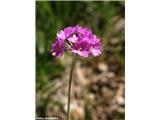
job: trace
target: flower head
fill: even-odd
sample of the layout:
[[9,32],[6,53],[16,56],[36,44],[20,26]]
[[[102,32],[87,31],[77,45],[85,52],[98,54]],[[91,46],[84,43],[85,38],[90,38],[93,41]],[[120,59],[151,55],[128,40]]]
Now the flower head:
[[[70,26],[65,28],[59,32],[58,31],[55,43],[52,44],[51,51],[52,55],[57,57],[57,58],[61,57],[65,49],[69,50],[70,51],[74,54],[81,55],[79,56],[85,57],[89,57],[91,55],[95,56],[99,56],[100,55],[102,50],[101,45],[100,39],[95,35],[92,32],[89,28],[79,26],[79,25],[72,27]],[[69,45],[69,49],[66,48],[66,43],[68,47]]]
[[63,54],[64,50],[64,40],[62,39],[57,38],[55,43],[53,44],[52,45],[51,51],[52,55],[58,57],[56,58],[60,58]]

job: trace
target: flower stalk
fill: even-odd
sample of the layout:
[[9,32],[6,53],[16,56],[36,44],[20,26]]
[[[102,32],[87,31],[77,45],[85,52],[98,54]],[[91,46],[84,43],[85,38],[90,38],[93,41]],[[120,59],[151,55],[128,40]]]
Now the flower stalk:
[[71,86],[72,80],[73,72],[75,65],[76,61],[74,57],[71,67],[71,69],[69,79],[68,93],[68,103],[67,108],[68,106],[67,111],[67,120],[71,119],[70,118],[70,104],[71,90]]
[[[98,56],[102,53],[102,46],[100,40],[92,31],[92,30],[86,27],[82,27],[82,26],[77,25],[75,26],[69,26],[61,30],[56,34],[56,38],[54,43],[52,43],[51,50],[52,55],[54,56],[58,59],[62,56],[65,51],[68,51],[72,53],[75,58],[76,55],[78,55],[87,58],[91,56],[97,57]],[[72,81],[73,71],[75,65],[76,59],[74,58],[71,66],[71,70],[69,79],[68,94],[67,119],[68,120],[70,119],[70,103],[71,89],[71,85]]]

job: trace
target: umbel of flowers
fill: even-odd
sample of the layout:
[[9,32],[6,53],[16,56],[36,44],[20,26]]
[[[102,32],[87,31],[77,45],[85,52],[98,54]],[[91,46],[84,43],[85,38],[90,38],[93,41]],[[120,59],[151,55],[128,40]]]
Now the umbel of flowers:
[[80,25],[75,25],[77,26],[70,26],[65,28],[57,33],[56,39],[54,43],[52,44],[51,51],[52,55],[58,57],[56,58],[60,58],[63,54],[65,50],[70,51],[74,54],[81,55],[79,56],[85,57],[89,57],[91,55],[95,56],[99,56],[101,53],[101,43],[99,38],[95,35],[92,32],[89,28],[78,26]]
[[[70,26],[65,28],[57,33],[56,39],[54,43],[52,44],[51,51],[52,55],[58,57],[56,58],[60,58],[63,55],[64,51],[70,51],[74,55],[78,55],[84,57],[95,56],[95,57],[100,55],[102,50],[101,45],[100,39],[95,35],[92,32],[89,28],[78,26],[80,25],[75,25],[77,26]],[[68,101],[67,116],[67,120],[71,119],[70,118],[70,96],[71,90],[72,76],[75,63],[75,60],[74,60],[71,66],[71,70],[69,79],[68,96]]]

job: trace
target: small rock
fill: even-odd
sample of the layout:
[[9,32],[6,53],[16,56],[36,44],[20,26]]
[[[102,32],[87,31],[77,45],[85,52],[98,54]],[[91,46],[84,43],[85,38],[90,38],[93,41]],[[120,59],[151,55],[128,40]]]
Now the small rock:
[[120,40],[117,38],[112,38],[110,42],[111,42],[111,44],[115,45],[115,44],[119,43]]
[[108,72],[107,75],[108,78],[112,78],[116,75],[112,72]]
[[115,28],[115,29],[117,32],[123,29],[124,29],[125,25],[125,21],[124,18],[122,18],[116,23]]
[[[73,120],[82,119],[84,118],[84,109],[80,106],[79,106],[75,103],[71,103],[70,106],[70,110],[71,116]],[[67,103],[64,107],[64,109],[67,113]]]
[[90,100],[95,100],[95,95],[91,93],[88,95],[88,96]]
[[106,71],[108,71],[108,67],[107,64],[103,63],[99,63],[98,65],[98,69],[103,72]]
[[118,104],[123,105],[124,105],[125,101],[123,97],[121,96],[117,96],[116,101],[117,99]]
[[77,120],[85,118],[84,117],[84,111],[82,107],[78,106],[76,108],[71,111],[71,118],[72,116],[73,120]]

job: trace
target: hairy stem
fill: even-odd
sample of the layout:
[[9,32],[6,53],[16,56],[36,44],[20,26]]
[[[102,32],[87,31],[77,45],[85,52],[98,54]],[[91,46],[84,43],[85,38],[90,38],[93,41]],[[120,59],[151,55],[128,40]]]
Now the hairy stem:
[[67,120],[69,120],[70,116],[70,98],[71,94],[70,96],[71,92],[71,87],[72,79],[73,71],[75,64],[76,60],[74,59],[72,63],[71,68],[69,80],[68,93],[68,102],[67,115]]

